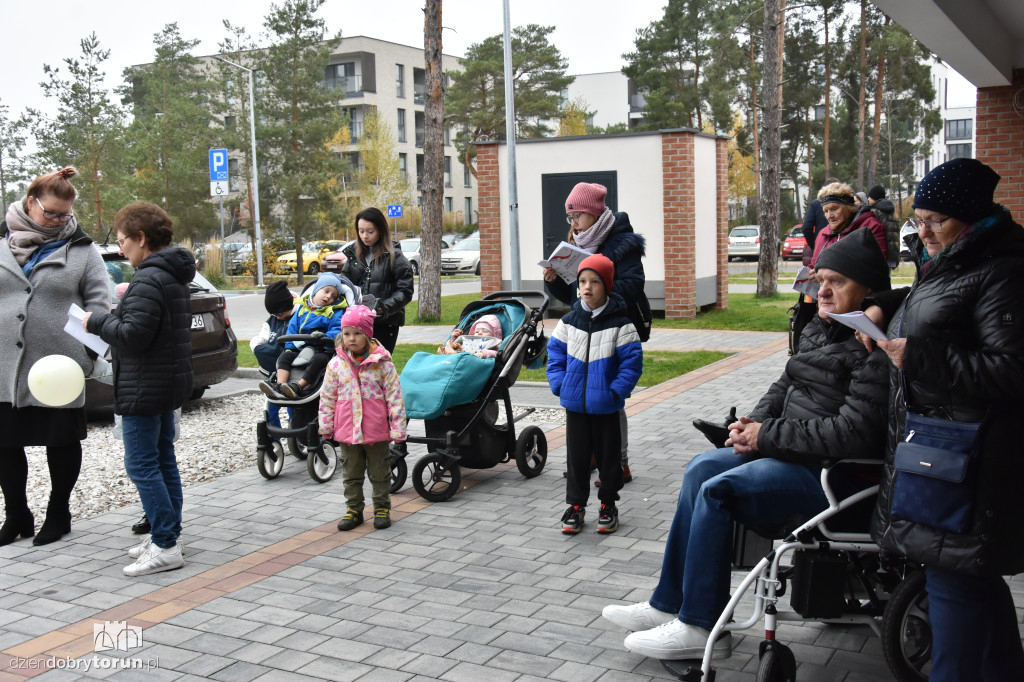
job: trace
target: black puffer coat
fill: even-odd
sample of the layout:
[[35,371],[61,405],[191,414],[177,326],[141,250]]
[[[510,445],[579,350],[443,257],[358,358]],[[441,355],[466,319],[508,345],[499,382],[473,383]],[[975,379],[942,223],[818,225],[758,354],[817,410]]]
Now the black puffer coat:
[[[1024,232],[1001,206],[997,208],[993,224],[979,223],[968,237],[958,242],[915,282],[901,307],[890,317],[889,338],[905,337],[904,369],[907,385],[906,405],[895,367],[890,370],[890,406],[886,474],[872,526],[872,533],[885,551],[901,554],[925,564],[974,575],[1006,575],[1024,571],[1024,454],[1020,445],[1019,426],[1024,410]],[[979,454],[972,528],[967,534],[957,534],[889,516],[893,483],[892,457],[898,440],[904,437],[906,407],[924,416],[976,422],[988,417],[990,423]],[[917,236],[907,238],[914,258],[920,264],[923,248]]]
[[98,335],[112,347],[115,397],[115,413],[122,415],[153,416],[171,411],[182,405],[192,392],[191,309],[189,284],[197,273],[193,254],[183,248],[164,248],[146,258],[140,263],[114,314],[94,315],[88,320],[88,330]]
[[398,242],[392,242],[395,253],[393,268],[388,257],[374,258],[369,265],[357,259],[355,251],[355,242],[342,250],[347,259],[342,271],[343,275],[360,288],[363,294],[371,294],[376,300],[375,304],[379,317],[375,320],[375,324],[388,324],[402,326],[405,322],[405,308],[411,300],[414,289],[413,271],[409,262],[402,252]]
[[762,423],[757,439],[758,452],[762,456],[817,467],[827,461],[846,458],[881,459],[883,455],[889,363],[884,353],[876,349],[871,355],[853,336],[853,330],[837,323],[829,324],[816,316],[802,331],[800,351],[788,360],[782,377],[771,386],[748,417]]

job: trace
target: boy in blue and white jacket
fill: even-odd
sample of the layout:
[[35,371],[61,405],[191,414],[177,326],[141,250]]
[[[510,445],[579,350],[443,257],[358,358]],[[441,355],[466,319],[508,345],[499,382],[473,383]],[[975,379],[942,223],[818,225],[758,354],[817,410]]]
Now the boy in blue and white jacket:
[[551,389],[566,410],[567,475],[566,498],[569,507],[561,519],[563,533],[576,534],[582,529],[590,487],[590,461],[593,456],[598,465],[602,484],[597,491],[601,504],[597,533],[613,533],[618,528],[618,511],[615,505],[624,482],[620,459],[621,431],[617,415],[639,380],[642,370],[642,348],[636,329],[627,317],[625,303],[613,290],[614,265],[606,256],[595,254],[584,259],[578,269],[577,279],[580,296],[569,312],[560,320],[549,342],[547,374]]

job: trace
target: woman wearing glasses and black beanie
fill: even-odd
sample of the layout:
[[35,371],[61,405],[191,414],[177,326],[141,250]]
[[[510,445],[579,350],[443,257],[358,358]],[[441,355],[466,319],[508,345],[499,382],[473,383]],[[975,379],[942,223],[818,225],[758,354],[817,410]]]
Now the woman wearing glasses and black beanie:
[[[627,315],[639,332],[645,324],[648,328],[641,335],[642,340],[647,340],[651,315],[649,303],[644,292],[645,276],[642,259],[645,254],[645,238],[634,231],[626,212],[613,212],[605,204],[607,189],[601,184],[581,182],[575,185],[565,201],[566,219],[571,228],[566,241],[591,253],[600,253],[611,260],[615,269],[615,291],[626,303]],[[567,283],[550,267],[542,269],[546,290],[557,299],[568,305],[573,305],[578,297],[577,282]],[[619,413],[620,429],[622,435],[621,456],[624,483],[632,480],[628,459],[627,419],[624,410]]]
[[[4,495],[5,516],[0,531],[0,546],[34,535],[33,545],[51,544],[70,531],[70,497],[79,474],[82,457],[81,441],[87,436],[84,394],[68,405],[57,407],[44,406],[31,395],[27,381],[29,371],[39,358],[57,353],[74,359],[87,375],[94,365],[82,344],[63,331],[72,302],[89,312],[108,313],[110,301],[107,274],[99,252],[71,212],[77,193],[69,181],[77,172],[71,167],[33,179],[23,199],[11,205],[0,228],[0,368],[0,487]],[[27,474],[26,446],[45,446],[51,482],[51,490],[45,520],[37,534],[26,496]]]
[[871,532],[886,553],[905,556],[924,565],[932,637],[931,682],[962,680],[1024,680],[1024,657],[1013,599],[1003,576],[1024,572],[1024,456],[1021,451],[1019,426],[1024,410],[1024,230],[993,198],[1000,175],[975,159],[957,159],[938,166],[922,179],[913,197],[917,235],[907,239],[918,270],[913,287],[878,298],[879,308],[869,308],[868,314],[888,322],[888,340],[878,342],[891,360],[887,464]]

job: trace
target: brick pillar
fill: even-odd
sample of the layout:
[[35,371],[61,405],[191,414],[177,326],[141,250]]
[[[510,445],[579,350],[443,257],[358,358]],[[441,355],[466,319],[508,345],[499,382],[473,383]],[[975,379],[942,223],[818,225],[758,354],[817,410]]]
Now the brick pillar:
[[696,315],[695,231],[694,182],[694,135],[688,132],[668,132],[661,135],[662,149],[665,285],[665,319],[693,319]]
[[729,218],[728,195],[728,139],[718,138],[716,142],[716,162],[717,181],[716,185],[717,205],[717,229],[716,233],[717,277],[715,309],[727,309],[729,304],[728,287],[729,268],[728,263],[728,232]]
[[481,267],[481,289],[483,295],[502,290],[501,276],[503,260],[502,256],[500,186],[497,144],[482,144],[477,146],[476,164],[477,168]]
[[976,158],[989,165],[999,173],[1002,178],[996,190],[995,200],[1007,207],[1016,221],[1021,222],[1024,217],[1024,111],[1015,111],[1013,105],[1014,96],[1024,90],[1024,70],[1019,69],[1014,72],[1014,81],[1011,86],[984,88],[979,88],[977,94],[976,143]]

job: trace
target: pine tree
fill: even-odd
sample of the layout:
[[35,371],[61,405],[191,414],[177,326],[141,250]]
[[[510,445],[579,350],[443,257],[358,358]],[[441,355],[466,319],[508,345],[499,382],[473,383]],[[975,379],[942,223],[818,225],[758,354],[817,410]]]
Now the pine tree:
[[8,196],[8,183],[23,178],[23,170],[19,153],[24,146],[27,122],[24,118],[10,119],[8,115],[9,106],[0,103],[0,203],[2,203],[2,216],[6,217],[8,203],[17,198]]

